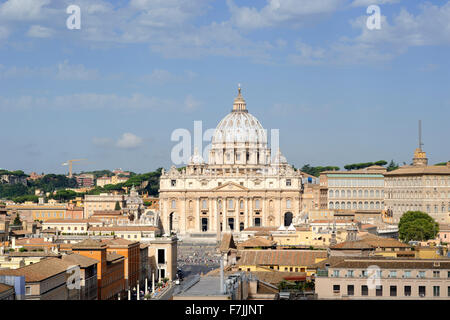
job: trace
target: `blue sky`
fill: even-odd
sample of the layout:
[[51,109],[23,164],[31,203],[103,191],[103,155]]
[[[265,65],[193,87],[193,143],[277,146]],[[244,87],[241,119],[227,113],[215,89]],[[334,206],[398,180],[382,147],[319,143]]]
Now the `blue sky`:
[[[86,158],[90,161],[77,165],[74,170],[113,169],[119,167],[137,172],[146,172],[161,166],[168,168],[171,164],[170,153],[176,142],[169,141],[172,131],[180,127],[193,131],[193,120],[203,120],[203,128],[213,128],[231,109],[237,86],[240,82],[249,111],[258,118],[266,129],[280,129],[281,150],[292,165],[339,165],[384,159],[410,163],[417,141],[417,121],[422,118],[424,147],[432,164],[450,160],[450,92],[449,87],[450,1],[378,0],[266,0],[262,1],[156,0],[81,1],[45,0],[2,0],[0,6],[0,168],[63,173],[68,169],[60,165],[68,159]],[[71,3],[81,7],[81,30],[68,30],[66,9]],[[372,4],[379,5],[382,17],[380,30],[368,30],[366,8]]]

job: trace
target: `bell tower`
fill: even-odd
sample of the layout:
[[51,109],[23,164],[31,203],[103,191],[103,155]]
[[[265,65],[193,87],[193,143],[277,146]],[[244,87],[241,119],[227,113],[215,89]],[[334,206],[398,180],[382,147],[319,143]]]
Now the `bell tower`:
[[418,130],[419,136],[419,144],[414,153],[413,164],[413,166],[427,166],[428,164],[428,159],[426,156],[426,154],[422,149],[423,144],[422,139],[422,135],[421,120],[419,120],[419,132]]

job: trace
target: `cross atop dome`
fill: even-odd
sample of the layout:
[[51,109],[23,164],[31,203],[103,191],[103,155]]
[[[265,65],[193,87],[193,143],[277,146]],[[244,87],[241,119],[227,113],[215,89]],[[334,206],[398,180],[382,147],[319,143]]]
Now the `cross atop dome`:
[[246,103],[241,93],[241,86],[242,85],[238,84],[238,95],[235,99],[233,105],[233,110],[231,111],[236,112],[238,111],[243,112],[248,112],[248,110],[246,110]]

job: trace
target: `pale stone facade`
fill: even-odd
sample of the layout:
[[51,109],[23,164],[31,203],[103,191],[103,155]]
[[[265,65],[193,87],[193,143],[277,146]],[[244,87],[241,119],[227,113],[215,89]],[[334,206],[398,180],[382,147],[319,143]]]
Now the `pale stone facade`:
[[384,175],[386,172],[386,168],[379,166],[373,166],[359,170],[343,171],[326,171],[321,173],[320,178],[320,185],[328,189],[328,209],[335,210],[340,210],[344,209],[349,210],[381,211],[384,207]]
[[299,215],[301,208],[302,173],[288,164],[284,156],[279,152],[273,157],[267,143],[267,135],[258,120],[247,111],[245,102],[239,89],[239,94],[234,103],[232,112],[225,117],[216,128],[207,164],[196,150],[186,168],[181,171],[173,167],[167,172],[163,171],[160,180],[160,210],[162,227],[165,233],[175,232],[180,235],[216,238],[220,236],[221,231],[239,232],[248,227],[255,226],[279,226],[283,224],[290,225]]
[[385,202],[386,208],[394,223],[398,223],[402,215],[407,211],[422,211],[427,213],[440,223],[450,223],[450,162],[443,166],[428,166],[426,155],[419,147],[415,152],[412,165],[403,166],[396,170],[390,172],[385,175],[385,183],[386,197]]

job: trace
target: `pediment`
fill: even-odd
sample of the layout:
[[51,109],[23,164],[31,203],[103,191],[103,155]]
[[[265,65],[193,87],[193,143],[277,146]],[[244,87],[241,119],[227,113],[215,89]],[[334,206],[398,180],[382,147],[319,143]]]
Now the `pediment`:
[[213,191],[248,191],[249,189],[236,183],[232,182],[228,182],[228,183],[222,185],[214,188]]

